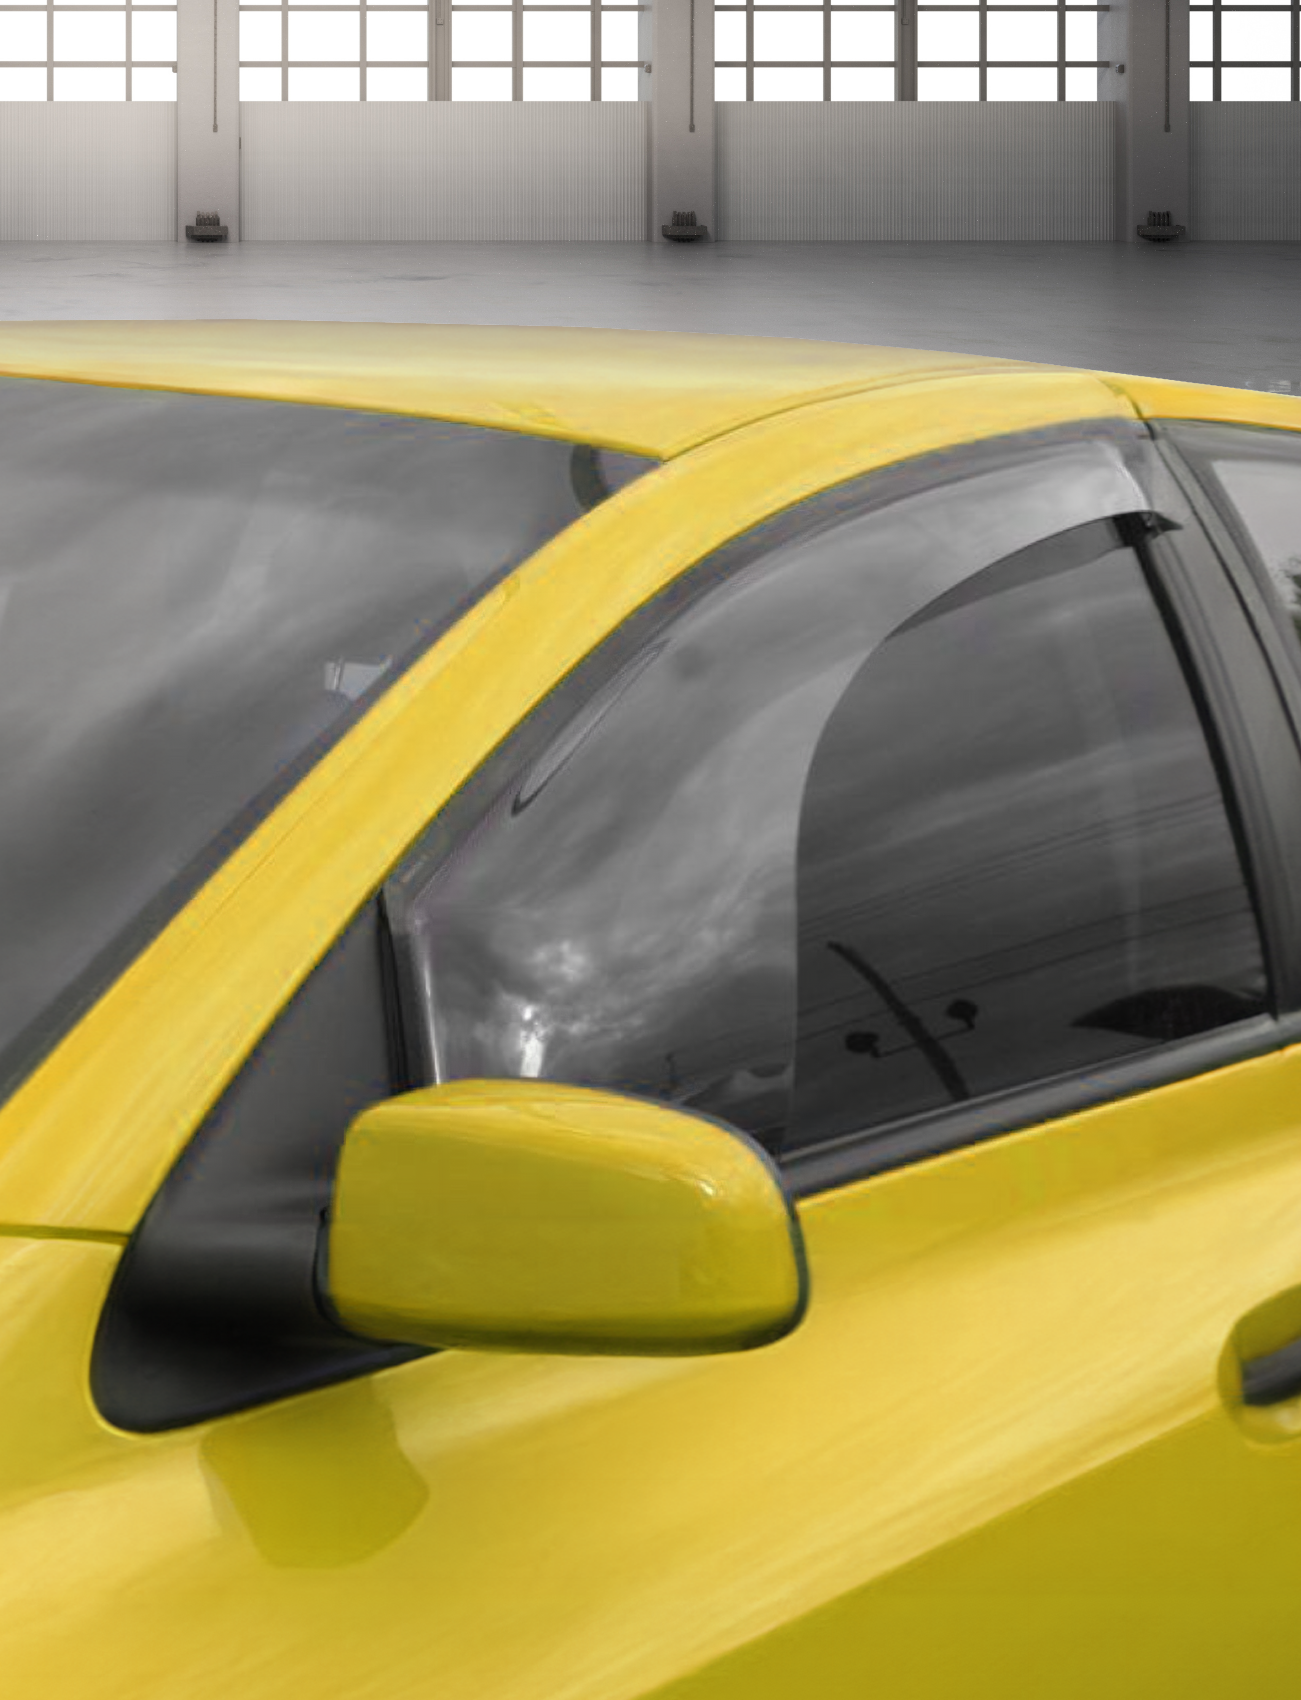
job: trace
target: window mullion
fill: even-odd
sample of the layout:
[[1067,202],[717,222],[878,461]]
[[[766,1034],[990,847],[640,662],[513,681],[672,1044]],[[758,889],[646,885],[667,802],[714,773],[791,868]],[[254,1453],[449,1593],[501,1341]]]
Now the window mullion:
[[987,77],[988,61],[987,38],[987,0],[980,0],[978,15],[978,29],[979,33],[978,46],[978,97],[981,102],[987,101]]

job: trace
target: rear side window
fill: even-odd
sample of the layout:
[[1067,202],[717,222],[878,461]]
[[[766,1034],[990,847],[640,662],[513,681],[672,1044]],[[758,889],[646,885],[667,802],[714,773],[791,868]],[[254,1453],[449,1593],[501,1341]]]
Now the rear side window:
[[1142,499],[1112,450],[1083,444],[823,525],[774,546],[652,633],[541,755],[515,772],[457,847],[418,855],[390,890],[418,1050],[427,1079],[513,1075],[615,1087],[689,1105],[737,1124],[779,1154],[865,1134],[953,1103],[1085,1068],[1262,1013],[1267,992],[1258,935],[1223,797],[1192,694],[1124,521]]

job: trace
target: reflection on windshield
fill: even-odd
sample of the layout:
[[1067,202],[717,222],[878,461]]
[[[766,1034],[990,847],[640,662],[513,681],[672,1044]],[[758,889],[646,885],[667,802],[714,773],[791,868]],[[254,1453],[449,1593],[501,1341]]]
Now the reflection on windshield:
[[572,445],[428,421],[264,402],[0,378],[0,939],[0,1053],[56,1002],[147,908],[156,926],[273,795],[476,596],[585,511],[574,486]]

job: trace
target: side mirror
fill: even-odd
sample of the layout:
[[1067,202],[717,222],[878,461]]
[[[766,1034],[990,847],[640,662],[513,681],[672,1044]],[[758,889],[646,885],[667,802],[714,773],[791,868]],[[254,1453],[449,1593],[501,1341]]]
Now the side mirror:
[[362,1113],[346,1134],[320,1259],[321,1298],[347,1329],[361,1335],[410,1344],[537,1352],[680,1355],[740,1350],[777,1340],[796,1326],[806,1306],[807,1285],[800,1229],[770,1159],[745,1137],[688,1112],[613,1093],[532,1081],[459,1081],[386,1101]]

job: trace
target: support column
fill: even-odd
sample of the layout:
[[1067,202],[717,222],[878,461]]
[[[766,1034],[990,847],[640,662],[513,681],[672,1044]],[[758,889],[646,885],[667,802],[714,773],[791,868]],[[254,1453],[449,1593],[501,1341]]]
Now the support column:
[[[712,0],[694,0],[694,32],[692,0],[654,0],[654,42],[652,55],[651,174],[651,240],[663,242],[662,227],[671,221],[673,211],[691,211],[716,237],[715,168],[714,37]],[[694,78],[692,72],[692,40],[694,33]]]
[[1099,56],[1112,63],[1099,73],[1099,99],[1119,102],[1117,209],[1119,239],[1138,242],[1137,226],[1146,222],[1150,211],[1170,212],[1173,223],[1189,226],[1190,202],[1188,65],[1189,53],[1189,0],[1111,0],[1111,10],[1100,15]]
[[197,212],[219,212],[233,242],[239,240],[239,207],[238,0],[178,0],[177,143],[178,240],[185,242],[185,227],[194,223]]

